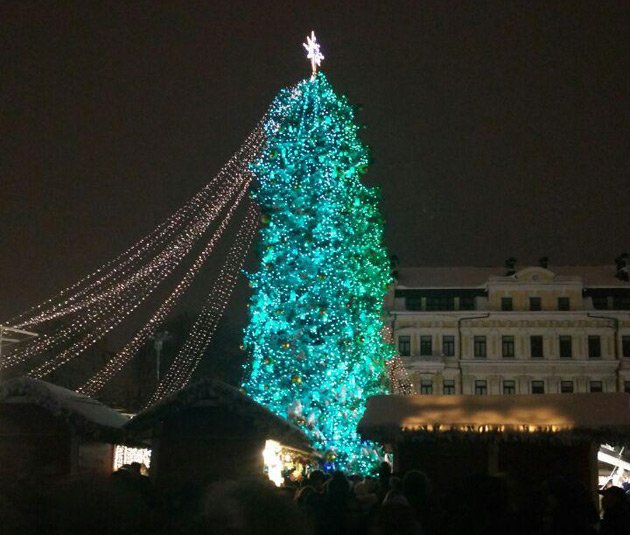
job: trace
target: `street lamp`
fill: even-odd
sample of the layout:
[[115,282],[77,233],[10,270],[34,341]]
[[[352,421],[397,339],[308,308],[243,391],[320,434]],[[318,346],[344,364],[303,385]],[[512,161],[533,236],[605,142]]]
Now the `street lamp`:
[[155,334],[151,338],[154,343],[154,347],[156,355],[156,378],[158,385],[160,381],[161,356],[164,342],[172,339],[172,335],[168,331],[164,330]]

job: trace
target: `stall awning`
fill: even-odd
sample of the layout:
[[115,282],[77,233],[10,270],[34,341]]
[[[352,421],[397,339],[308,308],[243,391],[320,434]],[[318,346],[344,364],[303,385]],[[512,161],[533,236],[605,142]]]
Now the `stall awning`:
[[630,442],[630,394],[622,393],[562,394],[497,396],[439,396],[417,395],[412,396],[384,395],[368,398],[366,410],[357,430],[364,438],[381,442],[390,442],[405,436],[425,438],[442,436],[466,438],[475,437],[545,440],[554,437],[617,443]]

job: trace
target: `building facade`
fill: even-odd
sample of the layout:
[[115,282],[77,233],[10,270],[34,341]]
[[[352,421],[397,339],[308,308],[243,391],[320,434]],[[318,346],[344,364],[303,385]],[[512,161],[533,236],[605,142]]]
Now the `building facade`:
[[554,267],[543,265],[514,269],[502,268],[442,267],[401,268],[387,301],[391,331],[399,354],[416,392],[422,394],[528,394],[598,392],[630,392],[630,284],[625,266],[584,266]]

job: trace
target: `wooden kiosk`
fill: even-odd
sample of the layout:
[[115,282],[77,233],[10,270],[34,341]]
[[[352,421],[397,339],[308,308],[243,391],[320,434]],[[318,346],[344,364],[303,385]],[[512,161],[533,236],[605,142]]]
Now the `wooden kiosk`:
[[176,487],[185,482],[193,482],[201,484],[220,479],[234,479],[245,476],[264,476],[263,452],[267,440],[272,439],[281,445],[283,451],[288,450],[306,458],[313,454],[307,438],[301,431],[251,399],[236,388],[217,380],[205,379],[182,390],[140,413],[126,424],[126,430],[134,441],[143,441],[152,448],[150,476],[156,485]]
[[52,478],[83,474],[106,475],[111,474],[114,445],[120,441],[123,425],[127,422],[127,418],[96,400],[50,383],[27,377],[20,377],[0,383],[0,478],[41,477]]
[[361,436],[385,445],[394,453],[395,471],[402,473],[411,469],[420,469],[430,477],[437,491],[444,490],[467,474],[504,475],[524,489],[536,489],[548,478],[555,475],[569,475],[580,480],[595,492],[597,485],[597,453],[600,443],[621,444],[630,443],[630,393],[599,393],[595,394],[567,394],[492,396],[455,395],[451,396],[391,395],[368,398],[366,411],[357,428]]

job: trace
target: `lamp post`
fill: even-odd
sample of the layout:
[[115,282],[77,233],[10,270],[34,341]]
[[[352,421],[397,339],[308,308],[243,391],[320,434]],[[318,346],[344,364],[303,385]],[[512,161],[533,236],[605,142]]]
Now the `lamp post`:
[[159,385],[160,379],[161,357],[164,342],[172,339],[172,335],[168,331],[164,330],[155,334],[155,335],[151,337],[154,343],[154,347],[156,355],[156,380]]

